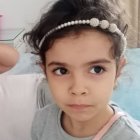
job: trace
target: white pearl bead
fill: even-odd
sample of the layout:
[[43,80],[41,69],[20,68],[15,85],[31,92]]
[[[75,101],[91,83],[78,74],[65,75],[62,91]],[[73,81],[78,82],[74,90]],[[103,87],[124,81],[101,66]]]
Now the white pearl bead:
[[100,21],[100,27],[103,29],[107,29],[109,26],[109,22],[107,20],[104,20]]
[[90,20],[86,20],[86,23],[89,24],[90,22]]
[[110,23],[109,30],[109,31],[113,33],[116,32],[117,28],[117,25],[113,23],[111,25]]
[[78,23],[81,24],[82,22],[82,20],[79,20]]
[[58,25],[58,29],[61,29],[60,25],[59,27]]
[[68,21],[67,26],[70,26],[71,24],[71,22],[69,22]]
[[76,19],[75,24],[78,24],[78,21]]
[[61,27],[62,29],[64,26],[64,24],[62,24]]
[[90,21],[90,25],[94,27],[97,27],[99,24],[99,20],[96,18],[92,18]]
[[67,25],[67,23],[64,23],[65,28]]
[[74,25],[76,23],[73,21],[72,20],[71,25]]
[[81,22],[84,24],[87,22],[84,20]]

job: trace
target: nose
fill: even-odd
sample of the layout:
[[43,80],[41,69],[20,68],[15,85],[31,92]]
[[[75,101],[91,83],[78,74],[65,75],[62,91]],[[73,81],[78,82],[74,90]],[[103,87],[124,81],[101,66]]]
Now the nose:
[[72,83],[70,89],[70,93],[74,95],[87,95],[88,94],[88,90],[85,84],[85,80],[84,79],[80,77],[81,78],[76,77],[74,79],[73,77]]

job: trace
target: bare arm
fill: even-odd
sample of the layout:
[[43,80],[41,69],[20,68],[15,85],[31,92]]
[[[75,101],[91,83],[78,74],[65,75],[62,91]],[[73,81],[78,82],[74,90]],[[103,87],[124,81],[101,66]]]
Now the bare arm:
[[1,73],[5,72],[11,68],[17,63],[19,56],[19,55],[16,49],[7,45],[0,44],[0,73]]

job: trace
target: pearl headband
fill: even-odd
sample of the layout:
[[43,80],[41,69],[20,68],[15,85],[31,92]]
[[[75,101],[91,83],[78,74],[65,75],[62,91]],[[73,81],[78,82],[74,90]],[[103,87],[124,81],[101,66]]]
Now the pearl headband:
[[92,18],[89,20],[78,20],[67,22],[63,24],[61,24],[56,27],[52,29],[48,32],[46,34],[41,40],[39,44],[39,47],[40,49],[43,43],[46,38],[47,37],[51,34],[63,28],[75,25],[80,25],[84,24],[82,25],[86,24],[91,26],[92,27],[99,27],[104,30],[107,29],[108,29],[109,32],[118,34],[121,38],[121,46],[120,46],[122,50],[122,55],[123,55],[126,49],[127,43],[126,39],[124,35],[119,29],[116,24],[112,23],[110,23],[106,20],[101,20],[101,21],[97,18]]

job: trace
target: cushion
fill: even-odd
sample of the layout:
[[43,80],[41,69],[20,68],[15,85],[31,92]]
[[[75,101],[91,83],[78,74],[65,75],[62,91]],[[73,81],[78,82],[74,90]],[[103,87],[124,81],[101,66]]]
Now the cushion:
[[43,77],[43,75],[37,74],[29,74],[23,75],[25,74],[21,75],[14,75],[4,76],[0,76],[0,126],[1,124],[0,131],[0,139],[3,140],[30,140],[30,130],[36,107],[36,99],[37,87]]

